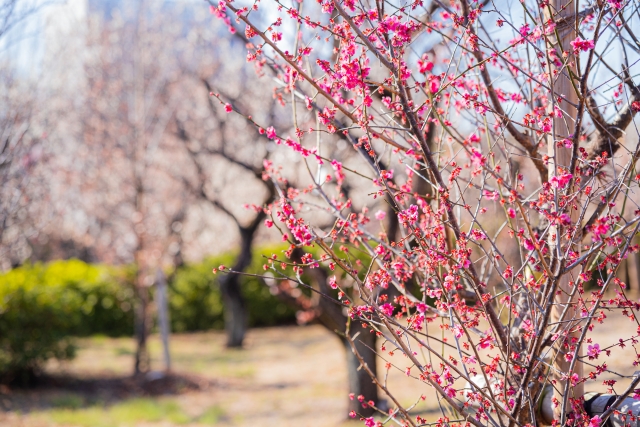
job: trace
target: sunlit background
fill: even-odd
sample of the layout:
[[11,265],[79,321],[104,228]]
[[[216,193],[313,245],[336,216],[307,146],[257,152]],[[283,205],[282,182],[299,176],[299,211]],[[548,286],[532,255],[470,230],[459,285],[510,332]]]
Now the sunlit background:
[[[288,249],[276,227],[266,227],[269,217],[257,208],[278,199],[275,187],[261,178],[266,161],[288,166],[287,178],[303,189],[311,182],[306,164],[290,150],[283,150],[240,115],[228,113],[216,95],[255,120],[293,134],[292,117],[275,106],[292,101],[272,88],[281,84],[256,63],[247,63],[243,37],[230,34],[225,24],[211,15],[206,1],[119,0],[0,0],[0,305],[0,426],[329,426],[362,424],[347,419],[353,382],[363,381],[349,347],[322,316],[322,299],[292,282],[278,285],[261,275],[267,258]],[[442,404],[431,390],[415,391],[405,375],[402,358],[388,358],[400,368],[390,370],[388,378],[402,403],[427,419],[439,416]],[[345,167],[366,169],[351,146],[327,134],[320,137],[335,142],[323,156],[341,159]],[[357,208],[384,214],[388,206],[359,189],[356,179],[343,187]],[[627,259],[620,273],[632,289],[640,290],[637,253]],[[246,277],[213,274],[221,265],[250,273]],[[311,284],[326,283],[326,273],[304,272]],[[319,183],[332,168],[319,166],[312,172]],[[331,224],[331,215],[314,212],[316,222]],[[301,122],[313,124],[314,116],[301,109]],[[525,164],[514,167],[525,175],[522,184],[530,185]],[[457,129],[468,133],[473,128],[461,118]],[[339,308],[334,318],[345,323],[347,317]],[[613,339],[600,330],[601,346]],[[614,371],[619,360],[613,359],[608,367]],[[372,234],[385,226],[371,225]],[[434,45],[425,37],[422,47]],[[503,215],[494,205],[492,214]]]
[[[242,40],[231,36],[225,25],[211,15],[207,4],[200,1],[121,1],[117,0],[1,1],[0,8],[0,268],[4,273],[0,281],[0,426],[128,426],[147,425],[330,426],[346,423],[349,400],[347,348],[335,334],[315,321],[317,301],[292,286],[283,296],[270,282],[254,277],[221,278],[211,272],[221,265],[240,267],[250,273],[261,273],[265,258],[286,249],[278,232],[263,226],[266,217],[252,208],[275,200],[275,189],[260,178],[264,160],[300,166],[302,174],[289,176],[304,185],[309,180],[298,158],[262,136],[240,116],[228,113],[209,92],[216,92],[260,122],[291,129],[291,119],[276,112],[272,78],[257,79],[253,64],[247,64]],[[224,332],[226,306],[245,305],[235,320],[236,330]],[[342,141],[334,147],[347,162],[359,163],[353,150]],[[242,258],[242,242],[252,248],[252,259]],[[242,289],[242,299],[234,298],[233,287]],[[435,399],[422,409],[438,407]],[[233,290],[226,301],[224,288]]]

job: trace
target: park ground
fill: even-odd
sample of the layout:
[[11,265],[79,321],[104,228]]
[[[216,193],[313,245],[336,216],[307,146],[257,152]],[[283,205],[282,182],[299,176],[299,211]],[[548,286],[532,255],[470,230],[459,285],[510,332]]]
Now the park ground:
[[[287,426],[324,427],[329,426],[352,427],[363,423],[346,421],[347,377],[344,361],[344,350],[337,338],[319,325],[302,327],[277,327],[251,330],[244,350],[224,349],[224,334],[216,332],[173,335],[171,342],[173,375],[162,377],[157,371],[140,380],[131,378],[134,344],[132,339],[97,337],[79,340],[79,355],[71,362],[49,364],[46,369],[47,379],[32,389],[0,388],[0,427],[107,427],[130,426],[153,427],[186,426]],[[428,419],[439,417],[437,398],[430,389],[405,376],[402,356],[396,355],[391,359],[399,369],[392,369],[387,379],[390,389],[399,391],[395,397],[408,406],[421,394],[426,397],[412,411]],[[617,337],[631,335],[638,325],[611,311],[607,324],[596,326],[594,338],[598,339],[601,346],[617,342]],[[609,369],[627,374],[636,353],[632,345],[617,349],[606,359]],[[162,369],[160,342],[155,335],[150,344],[153,369]],[[586,390],[605,391],[600,382],[608,377],[587,384]],[[615,388],[621,392],[628,381],[623,379]]]

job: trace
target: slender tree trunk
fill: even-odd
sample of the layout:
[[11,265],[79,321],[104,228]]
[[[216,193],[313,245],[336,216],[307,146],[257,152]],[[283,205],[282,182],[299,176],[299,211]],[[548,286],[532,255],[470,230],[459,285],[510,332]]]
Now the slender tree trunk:
[[134,371],[136,375],[142,373],[148,372],[150,365],[150,359],[147,347],[147,340],[150,326],[148,317],[149,295],[149,291],[144,282],[143,272],[139,271],[137,273],[135,289],[136,295],[135,324],[135,331],[136,347]]
[[[138,241],[136,250],[134,254],[134,260],[136,269],[135,288],[136,305],[134,315],[134,331],[136,342],[136,350],[134,366],[134,371],[135,375],[149,371],[150,366],[150,359],[147,347],[147,340],[150,328],[149,309],[150,297],[149,290],[145,283],[145,275],[143,249],[145,245],[145,232],[142,214],[140,218],[134,226],[137,236]],[[144,191],[141,180],[137,179],[136,186],[135,206],[137,212],[142,212],[143,200]]]
[[156,277],[156,305],[158,316],[158,320],[163,350],[163,355],[165,370],[165,372],[171,372],[171,361],[169,345],[170,325],[170,320],[168,302],[167,278],[161,268],[158,267]]
[[628,281],[628,286],[636,296],[640,294],[640,273],[638,265],[638,254],[636,253],[629,252],[627,259]]
[[[428,167],[424,166],[417,162],[415,166],[417,172],[423,177],[414,177],[413,190],[414,192],[430,201],[434,196],[434,189],[427,180],[434,182],[431,172]],[[434,141],[436,134],[436,125],[433,123],[428,123],[427,125],[425,137],[426,143],[430,150],[433,150],[434,146]],[[432,115],[428,117],[431,119]]]
[[628,258],[620,261],[618,268],[617,275],[616,273],[617,278],[627,285],[629,284],[628,263]]
[[[559,39],[556,40],[557,45],[569,54],[567,67],[558,71],[558,76],[553,82],[553,94],[556,104],[565,115],[561,118],[553,118],[553,137],[549,142],[549,179],[563,173],[573,173],[570,168],[573,150],[557,143],[572,137],[578,110],[573,106],[578,104],[577,95],[571,83],[569,72],[575,72],[575,60],[570,43],[577,36],[573,27],[575,4],[573,0],[554,0],[552,4],[554,11],[560,11],[555,19],[566,18],[570,22],[563,28],[558,29]],[[571,341],[579,339],[579,332],[572,332],[558,338],[558,351],[555,355],[552,368],[552,376],[555,381],[554,397],[560,403],[554,410],[554,418],[558,421],[565,420],[566,414],[572,411],[570,398],[579,399],[584,396],[584,383],[580,383],[574,387],[567,386],[567,381],[574,373],[583,378],[583,366],[579,360],[571,373],[571,358],[565,356],[571,349]],[[551,314],[551,323],[558,325],[558,331],[576,329],[578,324],[574,319],[581,319],[575,309],[575,299],[570,296],[572,291],[571,276],[565,273],[559,280],[558,288]],[[566,250],[566,242],[561,233],[561,228],[551,226],[549,242],[557,262],[562,261],[556,256]],[[581,357],[581,348],[576,348],[572,357]],[[569,395],[564,408],[562,403],[565,399],[565,390],[568,390]],[[575,211],[570,210],[574,224],[577,219]],[[560,95],[562,100],[558,102]]]

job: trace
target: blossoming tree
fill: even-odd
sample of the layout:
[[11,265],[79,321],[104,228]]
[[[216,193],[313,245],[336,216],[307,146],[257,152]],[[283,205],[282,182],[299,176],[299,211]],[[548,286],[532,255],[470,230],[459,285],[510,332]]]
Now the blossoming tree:
[[[632,374],[638,359],[634,354],[623,372],[609,370],[604,356],[637,344],[640,326],[634,310],[640,308],[616,274],[621,261],[640,248],[632,241],[640,226],[637,191],[640,178],[635,169],[640,143],[633,119],[640,107],[638,17],[639,3],[631,0],[589,1],[560,0],[484,1],[321,0],[314,2],[275,0],[271,2],[211,2],[211,12],[226,23],[231,32],[244,31],[248,61],[255,64],[258,74],[275,73],[274,96],[291,115],[295,131],[289,136],[270,123],[251,122],[263,135],[301,156],[309,171],[308,186],[295,189],[285,186],[287,165],[272,165],[264,174],[278,189],[279,199],[264,208],[268,226],[278,226],[293,248],[316,246],[324,255],[305,257],[303,268],[324,265],[344,271],[327,279],[334,290],[325,294],[348,313],[349,321],[382,338],[381,348],[367,348],[387,361],[386,370],[398,369],[415,379],[416,399],[429,387],[445,405],[436,425],[461,424],[504,426],[546,424],[598,426],[610,418],[616,426],[635,422],[638,411],[634,391],[640,379]],[[425,425],[427,421],[398,399],[384,379],[373,374],[371,379],[390,400],[390,409],[365,400],[362,405],[379,410],[383,418],[360,416],[367,427],[391,421],[401,425]],[[614,344],[594,341],[596,331],[607,326],[605,309],[632,322],[632,328],[617,328]],[[362,158],[360,166],[349,166],[327,155],[329,146],[346,140]],[[389,204],[400,222],[399,236],[386,234],[380,212]],[[346,175],[364,184],[356,195],[341,188]],[[286,261],[269,258],[264,268],[277,278]],[[352,198],[365,196],[375,208],[354,212]],[[361,346],[351,345],[364,370],[374,374]],[[604,381],[607,394],[585,393],[584,388]],[[330,226],[316,220],[319,213],[334,216]],[[351,333],[348,325],[345,336],[354,343],[365,332]],[[399,294],[389,299],[391,287]]]

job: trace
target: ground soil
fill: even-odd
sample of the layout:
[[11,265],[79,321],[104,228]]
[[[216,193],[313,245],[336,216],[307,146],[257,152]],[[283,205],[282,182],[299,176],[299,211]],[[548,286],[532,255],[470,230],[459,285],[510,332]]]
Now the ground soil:
[[[168,375],[162,373],[161,349],[158,337],[152,337],[150,348],[154,372],[147,376],[132,377],[134,341],[127,338],[115,339],[100,337],[79,340],[80,349],[75,360],[65,363],[50,363],[41,382],[33,389],[0,387],[0,427],[103,426],[110,407],[141,398],[171,406],[181,416],[173,420],[157,415],[137,415],[134,409],[120,425],[150,426],[199,425],[242,426],[297,426],[314,427],[363,425],[346,422],[347,387],[344,350],[336,337],[320,326],[260,328],[250,331],[245,348],[241,350],[224,349],[224,334],[216,332],[174,335],[171,340],[172,370]],[[395,398],[405,405],[415,404],[413,413],[435,421],[440,415],[440,402],[430,388],[405,375],[408,364],[398,353],[391,357],[386,349],[385,358],[394,365],[385,378],[381,363],[381,376],[391,390],[396,390]],[[619,337],[631,336],[638,326],[620,315],[610,311],[606,324],[596,324],[593,337],[603,348],[617,342]],[[627,375],[636,354],[632,344],[622,349],[615,347],[611,355],[595,362],[601,364],[604,360],[612,371]],[[623,391],[628,381],[607,373],[597,381],[587,382],[586,390],[607,391],[602,380],[617,379],[616,391]]]

